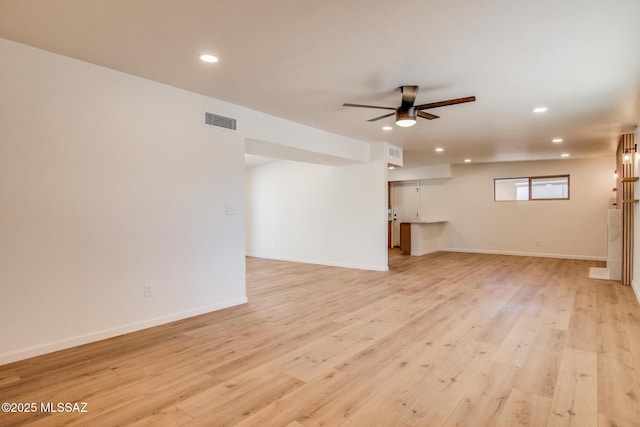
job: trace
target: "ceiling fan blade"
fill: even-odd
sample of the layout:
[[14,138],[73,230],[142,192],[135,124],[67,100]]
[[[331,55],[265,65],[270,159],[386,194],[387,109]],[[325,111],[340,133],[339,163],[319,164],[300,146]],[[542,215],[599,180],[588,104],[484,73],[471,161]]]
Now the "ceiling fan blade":
[[402,86],[400,87],[402,94],[402,101],[401,108],[407,109],[413,106],[418,92],[419,86]]
[[437,102],[422,104],[414,107],[419,110],[434,108],[451,105],[459,104],[463,103],[472,102],[476,100],[476,96],[469,96],[471,97],[466,97]]
[[381,109],[392,110],[396,110],[396,108],[390,107],[379,106],[365,105],[360,104],[344,103],[343,106],[348,107],[353,107],[368,108]]
[[380,116],[367,120],[368,122],[372,122],[377,121],[381,119],[395,115],[395,112],[391,113]]
[[426,112],[421,111],[417,111],[417,116],[430,120],[436,119],[440,117]]

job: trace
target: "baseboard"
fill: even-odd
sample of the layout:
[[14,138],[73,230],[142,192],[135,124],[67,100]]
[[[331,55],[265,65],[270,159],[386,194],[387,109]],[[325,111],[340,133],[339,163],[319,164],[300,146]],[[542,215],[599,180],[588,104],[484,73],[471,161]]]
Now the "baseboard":
[[[460,248],[437,248],[416,252],[411,252],[411,256],[422,256],[437,252],[451,252],[472,253],[502,255],[523,256],[551,258],[597,261],[606,261],[606,257],[600,257],[584,255],[557,254],[529,252],[491,250]],[[377,271],[389,271],[389,267],[355,264],[303,258],[287,257],[270,254],[256,253],[246,253],[247,256],[258,258],[321,265],[337,267],[359,269]]]
[[421,256],[430,254],[434,253],[439,252],[442,250],[440,249],[428,249],[430,250],[419,251],[413,252],[415,251],[411,251],[410,255],[413,256]]
[[93,342],[102,340],[164,324],[207,313],[242,304],[247,303],[247,297],[244,296],[215,304],[181,312],[171,314],[124,325],[62,340],[47,343],[15,351],[0,354],[0,365],[2,365],[29,358]]
[[632,280],[632,284],[631,285],[634,293],[638,302],[640,303],[640,285],[636,282]]
[[248,253],[245,255],[252,257],[264,259],[269,259],[281,261],[285,261],[302,263],[338,267],[356,269],[376,271],[390,271],[388,266],[382,266],[358,264],[346,263],[322,260],[288,257],[267,254],[253,253]]
[[599,261],[606,261],[606,256],[601,257],[584,255],[561,254],[547,253],[527,252],[492,250],[462,248],[441,248],[440,251],[453,252],[473,253],[486,254],[503,255],[522,256],[537,257],[580,260]]

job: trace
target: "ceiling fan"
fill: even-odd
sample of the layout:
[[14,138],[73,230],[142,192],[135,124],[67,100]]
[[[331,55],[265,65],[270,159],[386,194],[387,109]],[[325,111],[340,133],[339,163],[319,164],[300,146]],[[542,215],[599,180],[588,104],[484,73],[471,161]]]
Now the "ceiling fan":
[[430,120],[440,117],[423,111],[422,110],[463,103],[472,102],[476,100],[475,96],[454,99],[417,105],[414,105],[419,87],[415,86],[404,85],[399,88],[402,94],[402,101],[400,107],[390,107],[345,103],[342,106],[351,107],[369,108],[380,109],[393,110],[394,112],[382,115],[368,120],[370,122],[376,121],[388,117],[395,115],[396,119],[396,125],[403,127],[413,126],[416,122],[416,117],[421,117]]

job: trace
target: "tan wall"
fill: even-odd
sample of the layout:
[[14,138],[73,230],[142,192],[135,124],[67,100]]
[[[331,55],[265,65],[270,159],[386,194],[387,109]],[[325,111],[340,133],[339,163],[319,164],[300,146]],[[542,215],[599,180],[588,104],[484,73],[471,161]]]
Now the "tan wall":
[[[437,197],[444,209],[442,213],[449,221],[442,234],[441,247],[445,249],[546,255],[594,259],[603,259],[606,255],[606,211],[610,206],[613,195],[615,159],[613,155],[609,158],[587,160],[569,159],[532,162],[519,162],[454,166],[452,179],[445,181],[437,193]],[[495,202],[493,194],[493,179],[499,178],[555,175],[570,174],[570,200],[551,200]],[[428,197],[423,200],[423,209],[427,209]]]

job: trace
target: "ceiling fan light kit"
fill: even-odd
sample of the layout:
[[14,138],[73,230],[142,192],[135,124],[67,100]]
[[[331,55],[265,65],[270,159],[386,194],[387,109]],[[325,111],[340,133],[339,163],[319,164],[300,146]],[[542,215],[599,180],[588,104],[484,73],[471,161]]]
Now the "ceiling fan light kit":
[[440,117],[423,111],[422,110],[475,101],[475,96],[454,99],[418,105],[414,105],[419,87],[415,86],[404,85],[399,88],[402,94],[402,101],[400,106],[395,108],[391,107],[345,103],[342,105],[348,107],[369,108],[391,110],[395,111],[393,112],[367,120],[371,122],[375,121],[395,115],[396,121],[396,125],[402,127],[409,127],[415,125],[418,116],[430,120]]
[[406,110],[398,109],[396,112],[396,125],[402,127],[408,127],[412,126],[416,124],[416,107],[411,107]]

